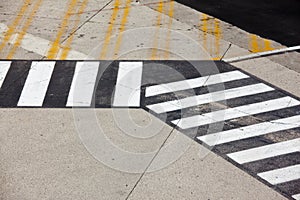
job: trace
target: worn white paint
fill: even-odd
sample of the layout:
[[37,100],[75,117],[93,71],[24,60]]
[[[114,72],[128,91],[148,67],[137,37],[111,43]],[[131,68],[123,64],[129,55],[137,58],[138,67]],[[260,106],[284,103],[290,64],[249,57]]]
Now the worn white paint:
[[32,62],[31,67],[24,86],[20,97],[18,102],[18,106],[28,106],[39,107],[43,105],[44,98],[47,91],[48,86],[54,69],[55,63],[55,61],[43,61],[39,62]]

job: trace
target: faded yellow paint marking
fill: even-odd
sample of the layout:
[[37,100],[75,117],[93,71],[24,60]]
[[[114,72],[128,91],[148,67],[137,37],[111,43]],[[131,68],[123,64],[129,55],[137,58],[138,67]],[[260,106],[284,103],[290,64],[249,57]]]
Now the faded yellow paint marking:
[[270,40],[266,39],[264,39],[265,52],[266,51],[270,51],[275,49],[273,48]]
[[267,51],[274,50],[274,48],[273,48],[270,40],[262,38],[259,38],[257,35],[251,34],[250,35],[249,50],[254,53]]
[[126,4],[124,10],[123,17],[122,15],[121,23],[119,31],[119,36],[118,34],[117,40],[114,51],[114,58],[115,60],[118,56],[118,52],[119,52],[122,40],[123,33],[125,30],[125,26],[127,22],[127,20],[131,7],[131,0],[126,0]]
[[175,1],[171,0],[169,4],[170,5],[169,8],[168,17],[169,15],[168,30],[166,42],[165,53],[164,57],[165,59],[169,59],[169,55],[170,41],[171,31],[173,19],[174,13],[174,2]]
[[256,35],[252,34],[250,34],[250,38],[249,49],[250,51],[255,53],[259,52],[259,50],[258,39]]
[[207,42],[208,26],[208,19],[209,19],[208,15],[204,14],[202,14],[201,21],[202,22],[201,26],[201,30],[203,34],[203,46],[206,51],[207,51],[208,47],[207,49]]
[[32,10],[29,15],[28,19],[26,21],[15,42],[10,50],[8,54],[7,59],[12,59],[15,54],[15,53],[17,49],[20,45],[24,37],[24,36],[29,28],[37,12],[41,5],[43,0],[37,0],[37,1],[34,6]]
[[[220,44],[222,36],[221,22],[220,20],[215,18],[212,21],[207,14],[202,13],[200,16],[199,28],[200,32],[199,37],[200,43],[204,44],[202,46],[207,53],[211,56],[212,56],[211,60],[218,60],[221,58],[220,53]],[[212,38],[208,40],[208,35],[212,35]]]
[[218,19],[214,19],[214,23],[215,29],[214,34],[215,32],[215,50],[214,54],[215,58],[216,59],[220,58],[220,44],[221,34],[220,21]]
[[63,20],[57,33],[56,37],[49,50],[47,56],[48,59],[55,59],[60,49],[60,45],[61,39],[65,32],[69,22],[69,20],[75,7],[77,3],[77,0],[70,0],[68,4],[68,8],[63,18]]
[[100,59],[105,59],[106,57],[107,52],[109,43],[110,41],[114,26],[119,10],[120,2],[120,0],[115,0],[113,11],[111,16],[108,28],[106,32],[104,43],[100,54]]
[[74,37],[74,33],[78,27],[78,26],[80,22],[80,18],[82,14],[85,10],[89,0],[83,0],[85,1],[81,2],[78,12],[76,14],[76,19],[73,27],[72,30],[70,37],[66,40],[66,44],[63,47],[62,52],[60,58],[60,59],[65,60],[67,57],[71,48],[71,45],[73,41]]
[[157,29],[155,33],[154,40],[154,44],[152,50],[151,56],[151,60],[153,60],[157,59],[157,55],[158,41],[159,30],[161,23],[162,19],[162,15],[164,8],[164,2],[162,1],[161,0],[158,4],[158,5],[157,9],[159,13],[157,17],[157,20],[156,25]]
[[17,16],[14,20],[10,26],[9,24],[8,30],[5,32],[3,40],[0,45],[0,52],[4,49],[7,44],[12,36],[15,32],[16,27],[18,26],[24,15],[24,14],[27,10],[31,2],[31,0],[25,0],[17,15]]

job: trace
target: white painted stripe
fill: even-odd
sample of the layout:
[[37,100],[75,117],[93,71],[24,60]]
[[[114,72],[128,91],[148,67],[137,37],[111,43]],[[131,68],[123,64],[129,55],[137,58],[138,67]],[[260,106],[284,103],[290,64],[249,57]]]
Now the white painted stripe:
[[221,83],[248,78],[250,77],[239,71],[231,71],[229,72],[202,77],[180,81],[170,83],[151,86],[147,87],[145,92],[145,96],[148,97],[166,93],[175,92],[177,91],[190,89],[200,87],[216,84]]
[[287,167],[269,171],[257,174],[259,176],[271,184],[274,185],[291,181],[295,180],[300,179],[300,164],[296,165],[295,165]]
[[77,62],[74,75],[71,86],[66,106],[69,107],[90,107],[91,105],[92,100],[96,83],[99,67],[99,62],[93,61],[95,62],[91,62],[89,61],[87,62]]
[[235,129],[233,129],[216,133],[202,136],[198,137],[197,139],[211,146],[216,145],[222,144],[239,140],[245,139],[262,135],[274,132],[276,132],[290,129],[300,127],[300,115],[295,116],[276,120],[270,122],[266,122],[252,125]]
[[11,64],[11,61],[0,61],[0,88],[1,88],[5,78],[7,74]]
[[18,106],[30,106],[37,107],[42,106],[44,99],[52,74],[55,65],[55,61],[42,61],[38,62],[32,62],[32,64],[24,86],[20,97],[18,102]]
[[235,161],[240,164],[251,162],[264,159],[287,154],[291,153],[298,152],[300,151],[300,138],[299,138],[292,140],[268,145],[267,145],[260,147],[246,150],[229,154],[226,156],[228,156]]
[[274,90],[274,89],[262,83],[251,85],[250,85],[216,92],[208,93],[201,95],[193,96],[177,100],[170,101],[149,105],[147,106],[149,109],[159,114],[160,113],[173,111],[181,109],[199,105],[218,101],[240,97],[256,94]]
[[296,200],[300,200],[300,194],[295,194],[297,195],[293,195],[292,198],[294,198]]
[[119,67],[115,92],[114,97],[113,106],[120,106],[129,107],[131,106],[136,107],[140,106],[140,99],[141,87],[143,64],[142,62],[120,62]]
[[212,123],[217,122],[219,122],[236,118],[252,115],[267,112],[299,105],[300,105],[300,102],[290,97],[284,97],[282,98],[276,99],[257,103],[251,104],[246,105],[238,107],[212,112],[200,115],[193,116],[172,121],[173,124],[178,124],[177,126],[181,128],[182,129],[186,129],[195,127]]

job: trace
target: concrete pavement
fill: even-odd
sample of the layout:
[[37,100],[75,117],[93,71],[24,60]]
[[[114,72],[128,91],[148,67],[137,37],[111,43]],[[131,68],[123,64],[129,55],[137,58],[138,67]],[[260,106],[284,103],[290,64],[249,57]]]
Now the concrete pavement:
[[124,134],[120,129],[114,118],[113,112],[127,112],[127,109],[123,110],[99,109],[95,111],[99,122],[111,142],[130,152],[158,152],[154,159],[147,164],[149,170],[166,159],[166,154],[158,150],[163,145],[169,145],[175,138],[183,144],[188,144],[189,147],[180,158],[161,170],[148,173],[146,168],[143,173],[132,173],[115,170],[98,161],[86,150],[78,136],[72,110],[54,109],[1,109],[1,118],[0,122],[1,132],[1,198],[9,200],[23,199],[136,199],[253,199],[253,194],[256,194],[256,199],[286,199],[270,188],[261,183],[234,166],[188,138],[144,111],[138,109],[130,111],[134,121],[141,127],[146,127],[150,122],[153,126],[152,131],[161,130],[149,140],[134,139]]

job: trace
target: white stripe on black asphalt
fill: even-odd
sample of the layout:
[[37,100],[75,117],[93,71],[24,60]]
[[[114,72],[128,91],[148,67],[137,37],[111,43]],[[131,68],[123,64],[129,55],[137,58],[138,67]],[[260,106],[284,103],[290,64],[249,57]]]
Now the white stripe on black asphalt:
[[119,69],[117,78],[117,82],[115,92],[113,103],[113,106],[134,107],[139,107],[140,105],[141,87],[143,66],[143,62],[120,62],[119,65]]
[[258,84],[234,88],[223,91],[214,92],[196,96],[189,97],[182,99],[164,102],[146,106],[151,110],[159,114],[164,112],[168,112],[172,111],[179,110],[190,107],[209,103],[214,102],[231,99],[239,97],[247,96],[255,94],[263,93],[265,92],[274,90],[274,89],[264,84],[260,83],[261,84]]
[[265,122],[235,129],[233,129],[216,133],[206,135],[198,137],[197,139],[205,143],[210,146],[218,145],[235,141],[249,138],[267,134],[270,133],[300,127],[300,115],[281,119],[275,120],[269,122]]
[[238,107],[212,112],[200,115],[193,116],[181,119],[173,120],[172,123],[175,124],[182,129],[186,129],[204,125],[236,118],[252,115],[267,112],[281,109],[295,106],[300,105],[300,102],[290,97],[285,97],[277,99],[262,102],[258,103],[251,104]]
[[18,106],[27,106],[38,107],[42,106],[46,92],[47,92],[48,85],[50,81],[54,67],[55,63],[54,61],[50,61],[48,62],[32,62],[31,67],[24,86],[20,97],[18,102]]
[[67,102],[67,107],[90,107],[91,105],[92,100],[97,77],[99,68],[99,62],[77,62],[73,79]]
[[162,94],[167,93],[174,92],[182,90],[186,90],[215,84],[221,83],[248,78],[250,77],[245,74],[238,71],[231,71],[229,72],[228,72],[201,77],[174,82],[170,83],[151,86],[146,88],[145,96],[148,97]]
[[295,180],[300,179],[300,165],[293,165],[295,166],[291,166],[274,170],[269,171],[260,173],[257,175],[259,176],[263,179],[270,183],[270,184],[274,185],[291,181]]
[[[292,153],[300,151],[300,138],[295,139],[287,141],[268,145],[256,148],[246,150],[233,153],[226,155],[229,157],[239,164],[243,164],[249,162],[251,162],[268,158],[275,157],[281,155]],[[299,127],[300,125],[300,120],[299,122]]]
[[11,61],[0,61],[0,88],[1,88],[5,78],[8,72],[9,68],[11,64]]
[[291,196],[296,200],[300,200],[300,194],[296,194],[296,195]]

